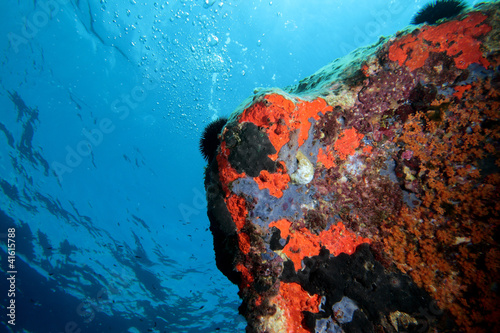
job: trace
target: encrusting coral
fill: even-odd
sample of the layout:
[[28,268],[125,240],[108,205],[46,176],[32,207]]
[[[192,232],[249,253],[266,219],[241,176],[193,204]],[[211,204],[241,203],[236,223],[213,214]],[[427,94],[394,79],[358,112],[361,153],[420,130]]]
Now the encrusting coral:
[[[500,315],[500,297],[495,290],[500,266],[497,235],[500,224],[500,176],[497,171],[500,166],[499,141],[500,102],[498,90],[488,79],[482,82],[474,82],[459,97],[445,98],[434,101],[433,109],[413,115],[404,125],[401,135],[394,139],[410,159],[401,158],[399,163],[415,176],[405,182],[405,186],[415,192],[422,201],[422,205],[412,210],[406,207],[398,214],[386,220],[381,239],[385,246],[385,251],[390,255],[400,270],[406,272],[435,298],[441,308],[449,310],[456,318],[459,325],[475,332],[494,323]],[[433,115],[437,112],[441,115],[437,118]]]

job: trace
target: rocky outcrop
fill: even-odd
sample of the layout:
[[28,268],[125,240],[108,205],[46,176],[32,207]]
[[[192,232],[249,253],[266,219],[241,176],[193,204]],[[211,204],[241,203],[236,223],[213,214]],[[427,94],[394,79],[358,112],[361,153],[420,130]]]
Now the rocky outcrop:
[[234,112],[221,132],[218,153],[206,169],[205,185],[207,190],[208,209],[218,268],[240,287],[241,312],[247,319],[249,332],[312,332],[481,331],[492,331],[498,318],[499,234],[499,136],[500,100],[499,71],[499,3],[484,5],[436,26],[420,26],[339,59],[292,87],[258,91]]

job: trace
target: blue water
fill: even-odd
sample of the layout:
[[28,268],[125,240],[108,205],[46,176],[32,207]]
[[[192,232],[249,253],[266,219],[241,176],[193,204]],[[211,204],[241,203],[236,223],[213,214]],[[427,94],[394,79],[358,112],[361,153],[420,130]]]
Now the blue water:
[[[417,0],[309,0],[237,1],[192,0],[174,1],[21,0],[0,2],[0,208],[1,332],[243,332],[245,321],[238,313],[238,289],[217,270],[205,207],[203,180],[204,161],[198,152],[198,139],[203,128],[216,117],[229,115],[257,87],[283,87],[294,84],[333,60],[358,47],[376,42],[380,35],[391,35],[407,26],[413,15],[425,2]],[[7,271],[15,271],[15,295],[8,296]],[[9,267],[7,246],[10,239],[15,241],[14,267]],[[15,326],[8,323],[7,308],[13,298],[15,302]]]

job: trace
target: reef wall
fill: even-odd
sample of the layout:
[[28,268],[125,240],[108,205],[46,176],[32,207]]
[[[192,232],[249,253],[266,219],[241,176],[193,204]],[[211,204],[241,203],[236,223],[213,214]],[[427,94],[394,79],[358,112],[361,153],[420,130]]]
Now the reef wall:
[[494,331],[499,317],[499,188],[500,50],[499,27],[500,7],[498,3],[482,5],[440,25],[415,27],[335,61],[293,87],[258,91],[234,112],[222,131],[217,154],[206,169],[205,180],[209,215],[218,268],[233,282],[239,285],[242,301],[240,311],[248,320],[248,332],[299,332]]

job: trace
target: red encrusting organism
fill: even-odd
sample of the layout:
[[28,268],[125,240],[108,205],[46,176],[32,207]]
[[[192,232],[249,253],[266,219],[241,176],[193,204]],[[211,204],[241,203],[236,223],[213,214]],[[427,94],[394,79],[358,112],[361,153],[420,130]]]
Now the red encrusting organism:
[[244,226],[248,212],[246,205],[246,201],[243,197],[233,194],[225,199],[226,205],[230,213],[238,231],[240,231]]
[[283,146],[290,140],[290,133],[297,130],[299,131],[298,143],[300,147],[307,139],[311,125],[310,118],[317,120],[320,112],[325,113],[333,110],[322,98],[318,98],[310,102],[300,100],[296,103],[278,94],[271,94],[263,96],[262,100],[245,110],[239,118],[239,122],[251,122],[260,127],[264,128],[277,153],[269,157],[276,161],[279,152]]
[[280,283],[279,293],[276,299],[276,303],[279,303],[280,308],[284,309],[282,315],[285,320],[285,328],[287,333],[307,333],[311,331],[304,327],[302,323],[304,318],[303,311],[307,311],[315,313],[319,312],[319,306],[322,298],[318,295],[309,295],[299,284],[291,282],[293,283]]
[[218,171],[220,181],[226,197],[230,194],[228,185],[235,180],[246,176],[245,173],[238,173],[230,164],[228,160],[229,151],[226,147],[226,143],[222,142],[220,147],[220,151],[216,158],[218,164],[218,168],[219,172]]
[[349,156],[354,154],[356,149],[360,146],[361,140],[364,136],[363,134],[357,133],[356,129],[352,128],[343,131],[339,137],[334,144],[334,148],[338,156],[341,160],[345,160]]
[[334,159],[334,155],[329,146],[326,149],[320,148],[318,152],[317,159],[317,163],[321,163],[324,167],[328,169],[333,167],[335,166]]
[[258,177],[254,177],[255,182],[258,184],[260,190],[266,188],[269,190],[270,194],[280,199],[283,195],[283,191],[288,188],[288,184],[290,181],[290,176],[286,172],[286,167],[283,162],[280,162],[277,172],[271,173],[266,170],[262,170]]
[[465,91],[469,90],[472,87],[469,83],[468,85],[462,86],[457,86],[454,88],[456,92],[453,95],[457,97],[458,99],[462,99],[462,97]]
[[478,38],[491,31],[492,27],[485,23],[487,16],[478,12],[474,12],[469,14],[466,18],[461,21],[450,21],[437,26],[424,26],[421,31],[410,34],[398,39],[392,43],[389,48],[389,60],[398,62],[400,66],[406,65],[410,71],[423,67],[431,52],[437,53],[444,52],[450,57],[454,58],[455,66],[459,69],[466,69],[471,63],[478,63],[487,68],[490,64],[483,55],[480,47],[481,43]]

